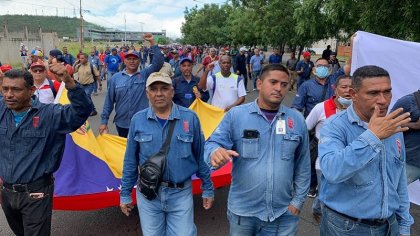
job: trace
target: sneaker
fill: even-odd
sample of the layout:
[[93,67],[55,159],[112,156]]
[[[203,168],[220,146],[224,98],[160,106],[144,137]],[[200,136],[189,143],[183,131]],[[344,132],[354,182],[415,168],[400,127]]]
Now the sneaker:
[[254,91],[256,91],[255,87],[253,90]]
[[96,110],[94,112],[93,110],[90,114],[90,116],[96,116],[98,114]]
[[316,187],[311,187],[307,195],[307,196],[311,198],[315,198],[317,196],[317,192]]
[[92,94],[95,96],[98,96],[98,93],[96,92]]
[[250,90],[246,90],[247,94],[248,93],[252,92]]

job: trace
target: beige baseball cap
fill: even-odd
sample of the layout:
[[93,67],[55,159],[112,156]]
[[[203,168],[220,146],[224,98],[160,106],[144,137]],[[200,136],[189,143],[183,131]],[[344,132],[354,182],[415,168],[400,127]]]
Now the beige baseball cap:
[[156,82],[161,82],[172,85],[172,81],[170,77],[165,73],[157,72],[151,73],[147,80],[146,85],[146,87],[148,87],[152,84]]

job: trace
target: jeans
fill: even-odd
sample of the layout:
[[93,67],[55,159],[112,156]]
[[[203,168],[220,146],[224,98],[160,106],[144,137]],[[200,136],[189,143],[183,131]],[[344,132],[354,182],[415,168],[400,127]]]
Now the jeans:
[[284,235],[285,236],[296,235],[299,217],[294,215],[287,211],[282,215],[273,221],[269,222],[262,221],[256,217],[249,217],[239,216],[235,214],[228,210],[227,213],[230,225],[230,231],[229,235],[232,236],[280,236]]
[[93,92],[96,93],[98,92],[98,84],[96,80],[95,81],[93,84]]
[[256,71],[253,71],[252,73],[252,77],[254,89],[256,89],[256,82],[260,75],[261,70],[260,72],[260,70]]
[[1,189],[2,203],[2,207],[8,223],[14,234],[19,236],[28,235],[50,235],[51,231],[52,207],[53,194],[54,190],[54,186],[53,184],[45,186],[36,191],[38,193],[44,193],[44,197],[37,199],[30,197],[28,192],[16,192],[5,188]]
[[[322,214],[322,210],[321,207],[322,205],[320,200],[319,199],[319,194],[317,194],[317,195],[314,199],[312,206],[312,213],[320,215]],[[316,172],[318,184],[318,192],[320,192],[321,182],[322,171],[321,170],[316,168]]]
[[243,78],[245,90],[248,91],[247,84],[248,86],[248,74],[246,70],[246,68],[244,71],[240,71],[239,77],[240,76],[244,77]]
[[118,72],[115,72],[107,71],[107,88],[109,88],[109,82],[112,76]]
[[417,180],[418,179],[420,179],[420,168],[416,166],[412,165],[411,165],[407,163],[406,166],[407,181],[408,183],[409,184]]
[[94,83],[86,85],[82,85],[83,88],[89,99],[93,106],[93,110],[91,111],[96,111],[96,109],[91,97],[92,94],[94,90],[94,84],[97,82],[94,82]]
[[170,236],[174,235],[191,236],[197,235],[197,231],[194,222],[194,214],[191,181],[188,181],[183,189],[179,189],[163,187],[160,187],[159,193],[157,198],[153,200],[148,200],[137,190],[137,201],[142,232],[144,236]]
[[323,207],[322,210],[323,211],[320,230],[320,235],[325,236],[361,236],[359,235],[368,236],[399,236],[399,227],[394,213],[383,225],[376,226],[372,226],[354,221],[338,214],[332,211],[326,207]]

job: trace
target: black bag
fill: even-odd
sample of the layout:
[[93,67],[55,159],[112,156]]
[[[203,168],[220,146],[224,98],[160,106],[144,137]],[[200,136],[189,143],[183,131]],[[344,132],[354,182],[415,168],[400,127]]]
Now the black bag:
[[169,120],[169,130],[165,142],[161,148],[158,153],[157,153],[152,156],[141,165],[140,170],[140,176],[138,186],[137,186],[139,190],[146,199],[151,200],[155,199],[157,197],[160,186],[162,180],[162,176],[164,172],[166,163],[166,156],[168,152],[171,138],[174,128],[175,124],[175,120]]

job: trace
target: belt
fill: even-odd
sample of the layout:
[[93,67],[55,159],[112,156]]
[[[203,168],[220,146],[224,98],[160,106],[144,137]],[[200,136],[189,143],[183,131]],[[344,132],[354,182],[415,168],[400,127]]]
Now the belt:
[[176,188],[180,189],[184,188],[185,182],[181,183],[175,183],[168,181],[162,181],[161,184],[162,186],[170,188]]
[[48,175],[30,183],[24,184],[15,184],[3,183],[3,186],[4,188],[12,190],[16,192],[29,192],[37,190],[46,186],[50,185],[54,183],[54,179],[53,175]]
[[93,83],[87,84],[79,84],[82,86],[88,86],[94,84],[94,81]]
[[336,211],[330,208],[325,205],[324,205],[326,208],[334,213],[352,221],[360,223],[371,226],[378,226],[383,225],[388,222],[388,218],[380,219],[361,219],[352,217]]

